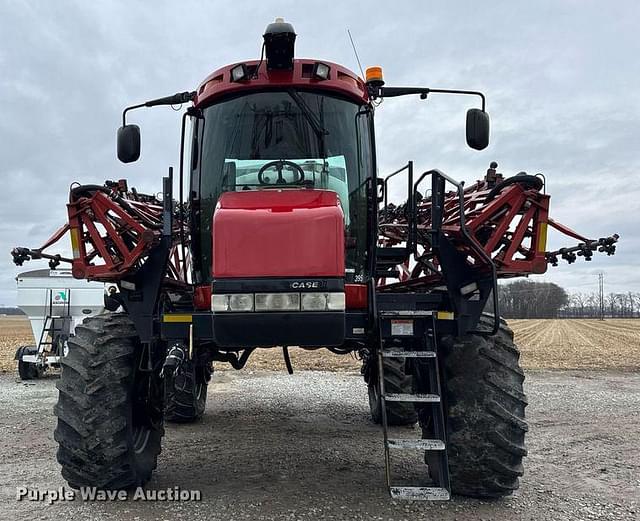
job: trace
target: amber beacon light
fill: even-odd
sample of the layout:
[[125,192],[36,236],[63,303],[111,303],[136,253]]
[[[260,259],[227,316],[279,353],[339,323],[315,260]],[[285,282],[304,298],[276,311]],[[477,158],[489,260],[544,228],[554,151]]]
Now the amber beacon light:
[[384,85],[383,72],[381,66],[373,66],[367,68],[365,72],[366,79],[366,83],[374,87],[380,87]]

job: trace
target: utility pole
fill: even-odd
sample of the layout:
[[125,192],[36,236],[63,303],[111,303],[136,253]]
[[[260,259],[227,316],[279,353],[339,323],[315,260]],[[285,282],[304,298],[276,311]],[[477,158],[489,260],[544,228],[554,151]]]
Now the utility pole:
[[604,321],[604,273],[598,273],[599,285],[599,319]]

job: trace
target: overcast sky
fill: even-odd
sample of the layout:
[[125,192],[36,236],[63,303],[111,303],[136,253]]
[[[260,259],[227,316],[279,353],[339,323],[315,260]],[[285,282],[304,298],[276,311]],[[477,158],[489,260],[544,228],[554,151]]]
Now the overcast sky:
[[[345,28],[351,28],[363,65],[382,65],[388,85],[478,89],[486,92],[492,121],[492,144],[483,152],[472,151],[464,144],[464,115],[472,99],[434,95],[425,103],[416,98],[386,100],[376,113],[378,155],[381,173],[390,172],[412,158],[419,169],[438,168],[467,183],[481,177],[493,159],[505,175],[543,172],[547,178],[552,217],[590,236],[622,235],[615,257],[598,256],[592,261],[551,268],[543,278],[580,292],[597,290],[597,271],[605,272],[606,291],[639,291],[640,219],[640,4],[630,1],[379,2],[253,2],[235,1],[181,2],[65,2],[0,0],[0,179],[0,304],[15,304],[15,274],[47,265],[41,261],[17,269],[8,254],[14,245],[36,247],[65,221],[69,185],[75,181],[101,184],[106,179],[126,178],[141,190],[157,192],[169,165],[177,165],[180,114],[165,107],[137,111],[130,119],[142,127],[143,151],[139,163],[122,166],[115,157],[115,135],[124,105],[195,88],[214,68],[230,63],[259,57],[263,28],[277,16],[284,16],[297,29],[296,55],[334,61],[358,70]],[[563,244],[552,237],[550,247]]]

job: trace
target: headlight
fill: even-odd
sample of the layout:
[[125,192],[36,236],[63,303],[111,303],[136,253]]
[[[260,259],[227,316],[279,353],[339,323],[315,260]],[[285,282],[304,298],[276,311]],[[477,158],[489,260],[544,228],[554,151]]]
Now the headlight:
[[211,308],[213,312],[238,312],[301,311],[345,311],[345,293],[316,292],[295,293],[286,293],[226,294],[213,294],[211,298]]
[[254,307],[254,294],[220,294],[222,295],[213,294],[211,300],[211,307],[213,312],[240,312],[253,311]]
[[301,311],[341,311],[345,309],[345,293],[317,293],[301,293]]
[[274,293],[272,294],[255,294],[255,311],[296,311],[300,310],[300,293]]

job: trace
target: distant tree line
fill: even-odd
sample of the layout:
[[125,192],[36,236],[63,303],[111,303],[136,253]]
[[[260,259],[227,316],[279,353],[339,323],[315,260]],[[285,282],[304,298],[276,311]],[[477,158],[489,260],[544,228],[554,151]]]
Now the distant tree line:
[[609,293],[602,296],[602,306],[600,301],[600,297],[598,293],[594,292],[592,293],[575,293],[570,295],[570,302],[564,309],[560,310],[559,316],[563,318],[640,318],[640,292],[614,293]]
[[505,284],[501,284],[498,291],[500,311],[505,318],[518,318],[522,319],[537,318],[558,318],[560,310],[568,305],[570,301],[568,293],[561,287],[553,283],[545,282],[535,282],[528,280],[521,280]]
[[18,308],[14,307],[0,307],[0,315],[24,315],[24,312]]
[[533,318],[640,318],[640,292],[614,293],[603,294],[601,299],[599,292],[583,293],[569,293],[561,287],[556,284],[548,282],[536,282],[528,280],[520,280],[513,282],[499,285],[498,295],[501,314],[506,318],[528,319]]

